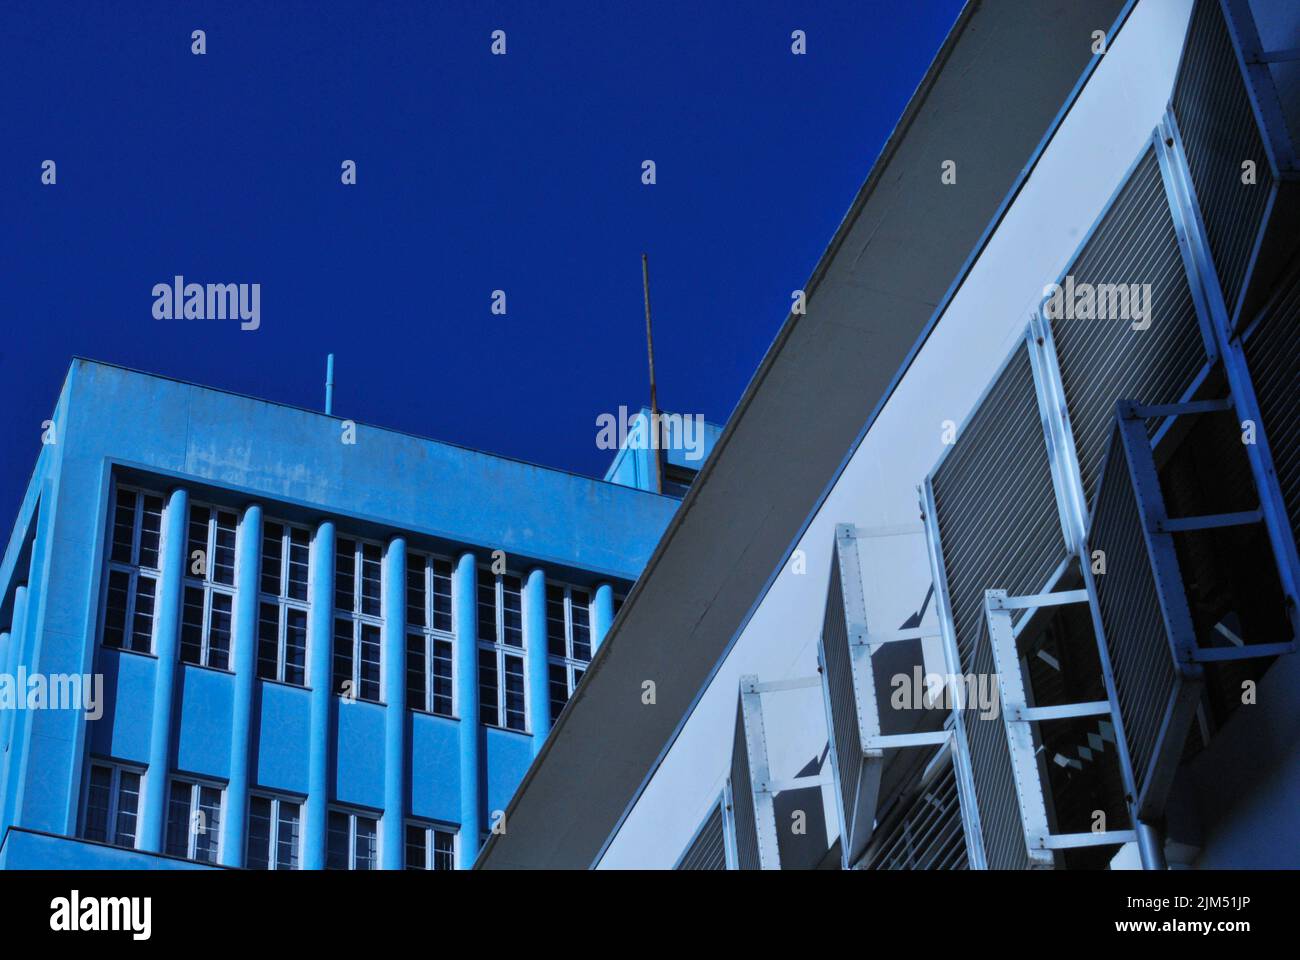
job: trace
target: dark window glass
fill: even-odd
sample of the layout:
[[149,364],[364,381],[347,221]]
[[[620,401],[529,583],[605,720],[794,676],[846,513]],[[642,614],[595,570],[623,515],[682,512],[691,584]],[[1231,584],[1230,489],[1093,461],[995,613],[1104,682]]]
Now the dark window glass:
[[265,522],[264,529],[261,574],[261,589],[263,593],[279,597],[281,590],[281,574],[284,527],[279,523]]
[[452,586],[451,563],[434,559],[432,567],[433,607],[433,628],[447,632],[452,632]]
[[551,719],[553,723],[557,719],[567,702],[568,694],[567,669],[562,665],[550,664],[548,668],[548,681]]
[[548,653],[555,656],[567,657],[566,623],[565,616],[565,593],[563,587],[546,586],[546,617]]
[[186,563],[186,575],[206,580],[208,573],[208,531],[211,512],[206,506],[192,506],[190,510]]
[[213,555],[212,578],[215,582],[227,585],[234,585],[235,548],[238,519],[234,513],[219,511],[217,515]]
[[333,677],[333,686],[335,694],[345,694],[350,691],[355,695],[357,691],[353,688],[353,647],[354,643],[352,621],[344,618],[336,618],[334,624]]
[[502,642],[511,646],[523,647],[521,599],[521,585],[518,577],[502,576],[502,615],[503,631]]
[[480,723],[496,726],[499,722],[497,664],[495,651],[480,649],[478,653],[478,664]]
[[407,634],[407,644],[406,685],[408,706],[414,709],[425,710],[427,706],[425,649],[425,637],[423,633],[413,632]]
[[288,587],[287,598],[306,602],[308,595],[309,555],[309,537],[307,531],[299,528],[289,528]]
[[590,615],[588,594],[582,591],[573,590],[571,594],[571,603],[573,646],[572,658],[588,662],[591,658]]
[[252,796],[250,800],[248,835],[245,866],[249,869],[268,869],[270,865],[270,855],[272,823],[272,801],[266,797]]
[[152,652],[152,632],[156,581],[151,577],[137,575],[135,605],[130,649],[139,652]]
[[359,676],[360,689],[358,694],[361,699],[377,702],[382,700],[380,689],[381,669],[381,632],[380,627],[363,622],[360,627]]
[[284,682],[300,686],[305,686],[305,668],[307,637],[307,612],[299,609],[286,608],[286,628]]
[[229,594],[219,593],[214,591],[211,596],[211,611],[209,629],[209,653],[208,666],[224,670],[229,668],[229,657],[231,638],[232,610],[232,598]]
[[118,490],[114,509],[111,560],[130,565],[133,561],[133,551],[135,536],[136,502],[137,496],[134,492]]
[[347,814],[336,811],[330,811],[328,818],[327,856],[326,869],[345,870],[349,869],[350,825],[350,819]]
[[427,869],[426,829],[413,825],[407,825],[405,835],[405,868],[409,870],[422,870]]
[[258,641],[258,659],[257,676],[264,679],[276,680],[279,655],[279,608],[275,603],[262,602],[259,606]]
[[382,552],[378,545],[366,543],[361,547],[361,586],[360,613],[372,616],[380,616],[382,607],[381,592]]
[[84,835],[86,839],[103,842],[109,842],[108,833],[113,775],[113,769],[96,764],[91,767],[85,818]]
[[140,541],[138,562],[140,566],[156,570],[159,565],[159,550],[162,508],[162,500],[155,496],[144,495],[142,499],[143,507],[141,518]]
[[202,588],[186,586],[184,592],[181,631],[181,645],[180,656],[183,663],[201,664],[204,600]]
[[108,576],[105,621],[103,640],[103,645],[114,648],[121,648],[124,644],[128,597],[131,575],[123,571],[110,570]]
[[355,608],[355,557],[356,541],[344,538],[338,538],[336,545],[335,570],[335,608],[342,611],[353,612]]
[[505,679],[505,702],[506,726],[510,729],[522,731],[526,729],[525,708],[525,689],[523,657],[507,654],[503,656]]
[[406,614],[408,626],[421,627],[425,626],[426,593],[425,582],[425,558],[418,554],[408,552],[406,576]]
[[489,574],[481,570],[477,585],[478,637],[481,641],[492,642],[497,642],[496,621],[496,600],[495,579]]
[[453,870],[455,866],[455,854],[454,849],[455,835],[449,831],[433,830],[434,842],[433,870]]
[[432,711],[445,716],[453,716],[453,676],[452,645],[449,641],[434,639],[432,643]]

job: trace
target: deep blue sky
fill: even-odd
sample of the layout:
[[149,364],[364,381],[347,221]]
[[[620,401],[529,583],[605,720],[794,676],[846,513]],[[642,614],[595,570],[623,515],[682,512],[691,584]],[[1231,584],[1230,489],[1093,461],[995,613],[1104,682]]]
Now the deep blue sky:
[[[0,515],[12,517],[39,449],[40,432],[74,353],[301,406],[322,406],[325,353],[337,353],[336,414],[597,476],[610,456],[595,447],[596,415],[646,401],[647,389],[639,254],[650,253],[660,406],[725,421],[787,313],[792,289],[802,287],[962,5],[959,0],[786,3],[104,3],[1,0],[0,10],[0,298],[6,335],[1,351]],[[178,273],[197,282],[260,282],[262,329],[243,333],[233,321],[153,320],[151,288]],[[508,55],[489,55],[490,32],[507,30]],[[490,293],[507,291],[508,316],[490,314]],[[358,162],[358,185],[339,183],[344,159]],[[808,55],[791,55],[790,32],[808,33]],[[194,28],[207,30],[207,55],[189,52]],[[58,185],[41,186],[40,165],[57,161]],[[645,158],[658,163],[658,185],[639,182]]]

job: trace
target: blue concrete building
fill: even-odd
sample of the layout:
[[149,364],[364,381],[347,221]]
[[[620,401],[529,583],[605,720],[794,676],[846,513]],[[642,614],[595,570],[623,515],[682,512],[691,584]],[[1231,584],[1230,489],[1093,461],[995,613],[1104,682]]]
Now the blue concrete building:
[[0,698],[9,709],[0,710],[0,867],[450,868],[469,865],[560,713],[679,503],[639,485],[591,479],[321,414],[80,359],[70,367],[0,568]]

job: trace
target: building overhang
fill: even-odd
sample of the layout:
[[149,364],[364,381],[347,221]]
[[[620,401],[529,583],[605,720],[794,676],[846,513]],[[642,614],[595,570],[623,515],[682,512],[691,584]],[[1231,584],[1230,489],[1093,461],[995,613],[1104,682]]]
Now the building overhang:
[[[1094,63],[1093,32],[1117,28],[1130,5],[1121,0],[1048,0],[1032,4],[970,0],[941,48],[807,284],[807,315],[788,317],[579,687],[506,810],[506,832],[490,836],[476,868],[587,868],[594,864],[764,594],[854,447],[1007,207]],[[956,161],[959,186],[941,183],[942,163]],[[654,682],[654,704],[645,703],[646,682]]]

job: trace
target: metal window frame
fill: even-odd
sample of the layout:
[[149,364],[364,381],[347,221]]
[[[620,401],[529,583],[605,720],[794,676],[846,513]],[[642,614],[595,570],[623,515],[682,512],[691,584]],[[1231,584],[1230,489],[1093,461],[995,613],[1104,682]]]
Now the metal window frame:
[[[244,524],[237,511],[200,501],[190,503],[186,520],[186,558],[182,580],[182,607],[184,603],[184,591],[188,587],[202,591],[203,601],[200,628],[200,651],[197,666],[231,672],[229,662],[233,655],[234,635],[233,623],[235,613],[240,560],[238,542],[243,533]],[[213,594],[222,594],[230,599],[231,628],[227,655],[228,665],[224,669],[211,665],[211,651],[210,640],[213,610]],[[235,516],[235,543],[231,584],[225,584],[214,580],[216,534],[218,527],[218,516],[223,513]],[[203,549],[203,571],[201,575],[191,573],[193,556],[189,553],[190,541],[190,529],[193,525],[193,512],[196,508],[208,510]]]
[[[110,771],[109,799],[106,829],[106,839],[100,842],[124,849],[139,849],[139,825],[143,795],[146,788],[147,769],[138,765],[91,757],[87,768],[81,796],[81,819],[78,837],[89,840],[86,836],[89,795],[94,767],[100,767]],[[136,829],[131,848],[116,842],[117,833],[116,824],[120,809],[121,777],[122,773],[133,773],[139,777],[137,794]]]
[[[576,606],[585,606],[588,612],[588,649],[591,645],[591,620],[592,592],[586,588],[547,580],[545,587],[560,589],[563,593],[565,655],[561,656],[549,652],[549,636],[546,655],[548,666],[562,666],[566,671],[566,701],[572,697],[579,681],[574,675],[576,670],[585,675],[591,660],[577,657],[574,651],[574,623],[572,610]],[[586,595],[588,601],[584,604],[574,604],[573,595],[576,590]]]
[[[455,719],[459,717],[459,699],[456,681],[456,661],[455,606],[457,602],[454,575],[450,577],[452,608],[452,630],[446,631],[434,627],[434,567],[436,563],[453,564],[448,558],[416,550],[408,549],[406,553],[408,576],[412,559],[419,561],[424,584],[424,626],[407,624],[406,631],[408,643],[411,636],[421,636],[425,658],[425,690],[424,703],[417,707],[408,703],[408,707],[437,716]],[[433,644],[437,641],[449,642],[452,648],[451,667],[451,709],[447,714],[434,709],[433,675],[432,670],[434,661]],[[403,583],[404,595],[408,586]],[[409,603],[409,596],[403,598]],[[386,569],[382,575],[388,576]]]
[[[489,566],[481,566],[478,571],[480,575],[476,582],[475,608],[477,625],[480,601],[477,593],[484,583],[482,575],[485,571],[492,579],[494,601],[493,605],[496,639],[490,640],[476,636],[476,647],[478,651],[491,651],[495,657],[496,675],[497,723],[485,725],[504,730],[527,734],[532,733],[530,722],[528,678],[528,645],[523,636],[523,598],[525,585],[524,578],[509,571],[494,574]],[[506,655],[517,657],[523,665],[523,726],[514,728],[508,724],[506,703],[505,664]],[[521,624],[520,633],[521,642],[518,646],[504,642],[504,581],[505,577],[513,577],[519,584]]]
[[[276,675],[274,681],[303,689],[307,688],[309,678],[307,666],[310,662],[312,641],[310,628],[305,628],[303,683],[298,685],[286,679],[287,663],[287,632],[288,610],[293,609],[309,617],[314,584],[311,557],[315,545],[311,530],[305,526],[269,517],[263,519],[259,535],[257,556],[259,565],[257,581],[257,597],[259,624],[262,603],[274,604],[277,609],[277,630]],[[301,600],[289,597],[289,572],[292,528],[307,533],[308,569],[307,599]],[[279,590],[275,595],[262,590],[262,576],[264,572],[266,528],[270,523],[280,527]],[[257,638],[260,643],[260,625]],[[245,525],[241,518],[241,529]],[[334,601],[330,598],[331,608]],[[271,678],[259,678],[265,681]]]
[[181,662],[187,665],[233,673],[231,666],[217,667],[211,663],[211,650],[210,639],[211,633],[214,595],[221,595],[229,598],[231,623],[227,660],[233,657],[234,633],[233,624],[236,605],[236,590],[229,588],[223,588],[213,584],[184,577],[182,584],[182,610],[184,606],[184,590],[189,589],[199,590],[202,596],[202,609],[200,627],[200,651],[198,663]]
[[[208,779],[182,775],[178,775],[167,778],[167,795],[164,807],[166,814],[164,834],[166,830],[166,822],[170,817],[171,801],[178,787],[190,788],[190,797],[187,806],[186,852],[183,858],[200,863],[220,863],[225,839],[223,835],[226,823],[226,787],[221,783]],[[196,811],[201,811],[202,790],[206,788],[218,791],[218,803],[219,821],[217,825],[213,860],[196,860],[197,835],[191,826]],[[204,834],[210,832],[210,828],[205,824]],[[166,839],[164,835],[164,847],[166,847]]]
[[[332,624],[336,627],[339,620],[348,620],[351,626],[351,677],[355,701],[384,704],[388,665],[383,654],[383,633],[387,620],[384,609],[384,582],[390,575],[385,547],[381,542],[359,537],[340,536],[336,542],[334,560],[336,565],[341,552],[337,543],[346,540],[352,543],[353,578],[352,605],[351,611],[337,606],[337,589],[330,601]],[[379,630],[379,672],[377,697],[373,698],[361,696],[361,646],[363,629],[368,626]],[[364,550],[366,546],[377,548],[379,552],[379,576],[380,614],[369,614],[361,612],[364,562]],[[332,642],[338,642],[337,636],[332,636]],[[333,660],[331,656],[331,671],[333,671]]]
[[[404,828],[415,828],[422,831],[425,837],[424,864],[420,869],[435,873],[437,868],[433,865],[436,854],[434,843],[435,833],[444,833],[452,837],[452,869],[457,870],[460,865],[459,827],[439,821],[432,821],[408,817],[404,822]],[[409,869],[406,860],[406,841],[404,833],[402,839],[403,861],[403,869]]]
[[[1001,715],[1007,739],[1029,860],[1036,867],[1054,867],[1055,859],[1052,851],[1089,846],[1113,845],[1136,841],[1137,836],[1134,830],[1055,834],[1050,831],[1040,765],[1030,724],[1044,720],[1089,716],[1108,716],[1114,722],[1116,711],[1111,700],[1045,707],[1030,707],[1017,646],[1017,637],[1034,611],[1053,606],[1077,603],[1092,604],[1092,597],[1087,589],[1011,597],[1006,590],[990,589],[985,592],[984,610],[999,688]],[[1018,629],[1013,623],[1013,610],[1025,610]]]
[[383,846],[384,820],[382,814],[361,808],[338,805],[328,805],[325,812],[326,820],[326,842],[327,852],[326,857],[328,861],[328,839],[329,831],[328,818],[330,814],[337,813],[348,817],[348,830],[347,871],[358,871],[356,864],[357,836],[357,822],[359,817],[375,821],[375,847],[376,853],[373,866],[368,870],[379,870]]
[[[254,798],[269,801],[271,805],[270,829],[268,839],[267,871],[283,870],[302,870],[302,849],[304,834],[302,827],[305,816],[305,799],[258,790],[254,790],[249,792],[247,822],[251,821],[251,808]],[[295,853],[297,867],[279,867],[277,858],[280,823],[280,806],[287,803],[298,807],[298,837]],[[246,864],[248,846],[251,839],[251,830],[247,830],[244,839]]]
[[[941,638],[941,630],[927,631],[922,627],[873,634],[868,631],[867,615],[857,543],[860,538],[926,534],[923,524],[909,524],[867,528],[849,524],[836,524],[834,548],[838,554],[842,597],[844,602],[847,640],[857,728],[853,733],[865,763],[875,764],[876,787],[885,750],[946,744],[952,735],[949,729],[912,734],[882,735],[871,659],[874,648],[890,642]],[[834,734],[828,736],[828,749],[841,844],[841,860],[844,869],[850,869],[857,860],[855,848],[864,848],[874,830],[876,803],[871,804],[871,824],[864,824],[867,832],[859,844],[849,823],[849,812],[844,809],[840,759]],[[818,637],[819,686],[821,690],[827,730],[833,731],[835,721],[825,647],[825,636]],[[864,811],[854,810],[854,820]],[[854,794],[860,793],[862,777]]]
[[[145,496],[157,497],[162,504],[158,548],[160,563],[166,535],[167,498],[159,493],[129,484],[119,484],[114,478],[108,500],[109,517],[105,548],[106,554],[105,567],[109,573],[118,572],[128,576],[126,605],[124,609],[123,644],[118,647],[104,645],[104,632],[108,612],[107,599],[111,576],[102,576],[98,639],[100,646],[117,651],[154,655],[156,645],[157,623],[156,607],[161,579],[161,567],[143,567],[139,562]],[[112,559],[113,533],[116,522],[117,497],[120,492],[133,494],[132,515],[131,563]],[[138,585],[141,579],[153,580],[155,608],[151,616],[148,648],[143,650],[136,649],[133,643]]]

